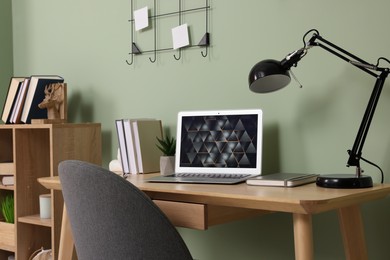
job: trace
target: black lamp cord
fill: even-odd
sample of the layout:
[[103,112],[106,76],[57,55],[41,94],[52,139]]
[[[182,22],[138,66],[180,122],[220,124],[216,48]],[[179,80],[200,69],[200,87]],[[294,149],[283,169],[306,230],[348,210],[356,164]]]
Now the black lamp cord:
[[362,160],[367,163],[372,165],[373,166],[377,167],[380,171],[381,173],[381,182],[383,185],[384,181],[384,174],[382,169],[376,164],[370,161],[366,160],[366,159],[361,157]]
[[[360,157],[360,159],[369,164],[377,168],[377,170],[378,168],[381,174],[381,182],[383,185],[384,181],[384,174],[382,169],[381,168],[381,167],[374,163],[362,157]],[[347,151],[350,152],[350,151],[351,150]]]

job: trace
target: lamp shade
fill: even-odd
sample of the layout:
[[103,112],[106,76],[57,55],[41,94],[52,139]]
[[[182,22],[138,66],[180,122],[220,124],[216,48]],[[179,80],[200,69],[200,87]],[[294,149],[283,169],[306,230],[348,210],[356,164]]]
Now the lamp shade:
[[290,83],[291,79],[288,70],[282,66],[280,61],[269,59],[268,60],[264,60],[257,63],[251,70],[249,74],[249,87],[251,91],[258,93],[266,93],[275,91],[282,88],[286,86]]

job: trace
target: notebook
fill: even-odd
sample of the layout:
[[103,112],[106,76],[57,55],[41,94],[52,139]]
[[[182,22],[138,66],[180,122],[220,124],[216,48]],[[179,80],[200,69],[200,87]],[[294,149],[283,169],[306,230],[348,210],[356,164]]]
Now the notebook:
[[145,181],[152,182],[204,183],[232,184],[242,182],[247,179],[261,174],[262,152],[262,111],[259,109],[247,109],[243,110],[201,111],[187,111],[179,112],[177,122],[175,168],[175,173],[171,175],[151,177]]

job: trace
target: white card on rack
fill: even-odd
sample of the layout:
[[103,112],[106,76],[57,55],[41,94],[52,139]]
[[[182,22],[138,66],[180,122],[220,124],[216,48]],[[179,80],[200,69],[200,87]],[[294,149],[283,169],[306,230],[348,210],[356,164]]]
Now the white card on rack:
[[149,25],[148,12],[148,8],[147,6],[140,9],[134,11],[134,16],[135,30],[138,31],[142,29],[147,28]]
[[189,45],[188,24],[184,24],[171,29],[172,30],[173,48],[174,49],[176,49],[184,47]]

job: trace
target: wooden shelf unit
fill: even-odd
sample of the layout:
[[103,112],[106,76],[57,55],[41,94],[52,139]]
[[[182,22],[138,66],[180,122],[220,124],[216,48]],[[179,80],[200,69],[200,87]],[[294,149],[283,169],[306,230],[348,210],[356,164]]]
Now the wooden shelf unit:
[[[41,247],[52,248],[55,258],[57,259],[62,218],[63,200],[61,192],[48,190],[37,182],[37,178],[58,175],[58,165],[62,160],[75,159],[92,162],[101,166],[101,125],[97,123],[71,124],[40,124],[18,125],[0,125],[0,175],[15,175],[15,185],[11,186],[0,185],[0,202],[7,194],[13,194],[15,203],[15,224],[5,223],[0,211],[0,260],[5,259],[10,255],[14,254],[17,260],[28,259],[33,252]],[[52,219],[40,219],[39,214],[39,195],[51,192],[52,208]]]

